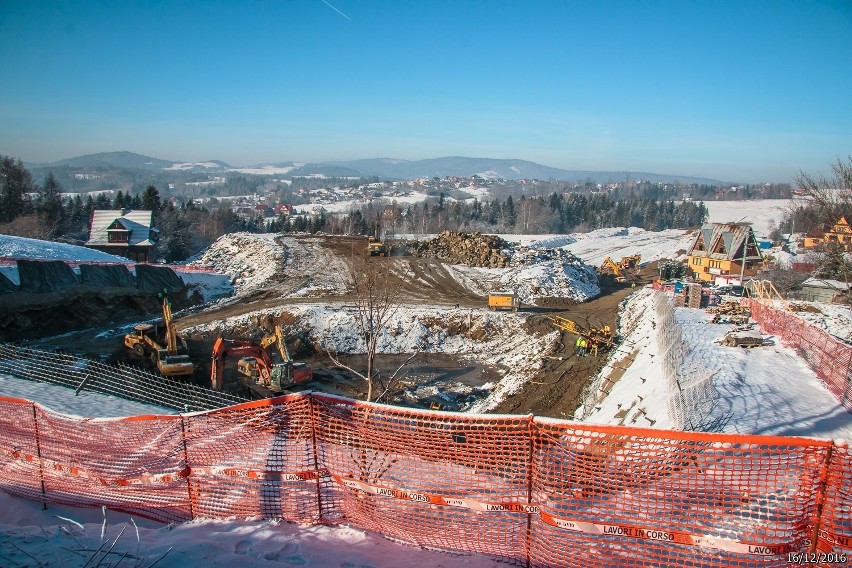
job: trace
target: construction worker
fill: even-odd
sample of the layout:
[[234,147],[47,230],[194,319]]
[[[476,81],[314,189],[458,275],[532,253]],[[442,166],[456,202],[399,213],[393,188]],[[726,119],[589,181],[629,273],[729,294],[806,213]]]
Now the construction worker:
[[590,338],[589,341],[589,353],[592,355],[597,356],[598,347],[598,343],[596,339],[594,338]]
[[582,337],[580,336],[579,335],[575,343],[575,353],[579,356],[581,356],[581,345]]
[[634,290],[635,290],[636,286],[636,282],[634,280],[631,284],[631,289]]
[[581,337],[579,340],[580,346],[580,352],[579,354],[582,358],[582,356],[586,356],[587,343],[586,339]]
[[605,325],[602,330],[604,336],[608,338],[611,334],[611,329],[609,325]]

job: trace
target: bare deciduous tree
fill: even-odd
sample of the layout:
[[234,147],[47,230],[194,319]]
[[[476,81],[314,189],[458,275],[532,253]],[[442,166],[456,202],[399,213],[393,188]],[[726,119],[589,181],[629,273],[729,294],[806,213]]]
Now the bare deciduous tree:
[[832,177],[826,178],[822,174],[812,175],[800,170],[799,174],[794,178],[797,184],[811,195],[814,203],[822,214],[830,216],[837,216],[849,213],[852,208],[852,154],[844,161],[839,158],[831,165]]
[[373,261],[353,254],[347,262],[347,269],[354,289],[356,325],[365,343],[366,371],[361,372],[341,362],[337,353],[327,349],[327,353],[334,364],[347,370],[364,380],[367,384],[367,401],[373,400],[373,391],[374,383],[378,383],[382,390],[375,399],[378,400],[387,393],[403,368],[420,352],[419,347],[384,381],[375,363],[380,338],[397,312],[400,306],[402,284],[406,275],[397,275],[393,273],[394,262],[378,260]]

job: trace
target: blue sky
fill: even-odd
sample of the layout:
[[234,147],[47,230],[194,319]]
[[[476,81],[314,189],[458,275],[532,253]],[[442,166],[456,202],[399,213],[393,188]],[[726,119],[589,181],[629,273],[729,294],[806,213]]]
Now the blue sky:
[[94,152],[124,150],[172,160],[221,159],[235,166],[282,160],[315,161],[383,157],[418,159],[453,155],[525,159],[560,168],[664,173],[743,181],[787,181],[800,169],[819,173],[837,158],[852,154],[852,1],[720,1],[528,2],[299,0],[227,2],[53,2],[2,0],[0,4],[0,153],[32,162],[50,161]]

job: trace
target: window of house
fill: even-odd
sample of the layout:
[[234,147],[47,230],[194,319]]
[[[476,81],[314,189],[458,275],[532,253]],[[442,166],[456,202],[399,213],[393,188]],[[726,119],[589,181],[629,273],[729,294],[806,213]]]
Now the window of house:
[[701,266],[703,261],[704,260],[700,257],[698,257],[694,259],[694,265],[699,266]]
[[128,242],[129,238],[129,231],[110,231],[108,234],[108,242],[113,243],[124,243]]

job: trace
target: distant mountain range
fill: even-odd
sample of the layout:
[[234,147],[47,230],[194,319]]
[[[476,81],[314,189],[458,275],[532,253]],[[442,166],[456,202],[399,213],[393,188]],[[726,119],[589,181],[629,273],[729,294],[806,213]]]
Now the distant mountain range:
[[411,161],[395,159],[369,159],[301,164],[292,162],[269,163],[235,168],[222,161],[187,162],[163,160],[124,151],[93,154],[66,159],[51,163],[27,164],[30,169],[61,167],[84,168],[117,168],[165,171],[220,172],[231,170],[260,170],[264,168],[279,170],[283,168],[293,168],[285,175],[292,176],[320,174],[330,177],[351,177],[374,176],[387,179],[408,179],[452,176],[467,177],[477,174],[488,178],[558,180],[571,181],[591,179],[596,183],[623,181],[628,177],[632,180],[645,180],[656,183],[678,181],[682,183],[721,184],[717,179],[643,172],[567,170],[542,165],[524,160],[458,157],[446,157]]

